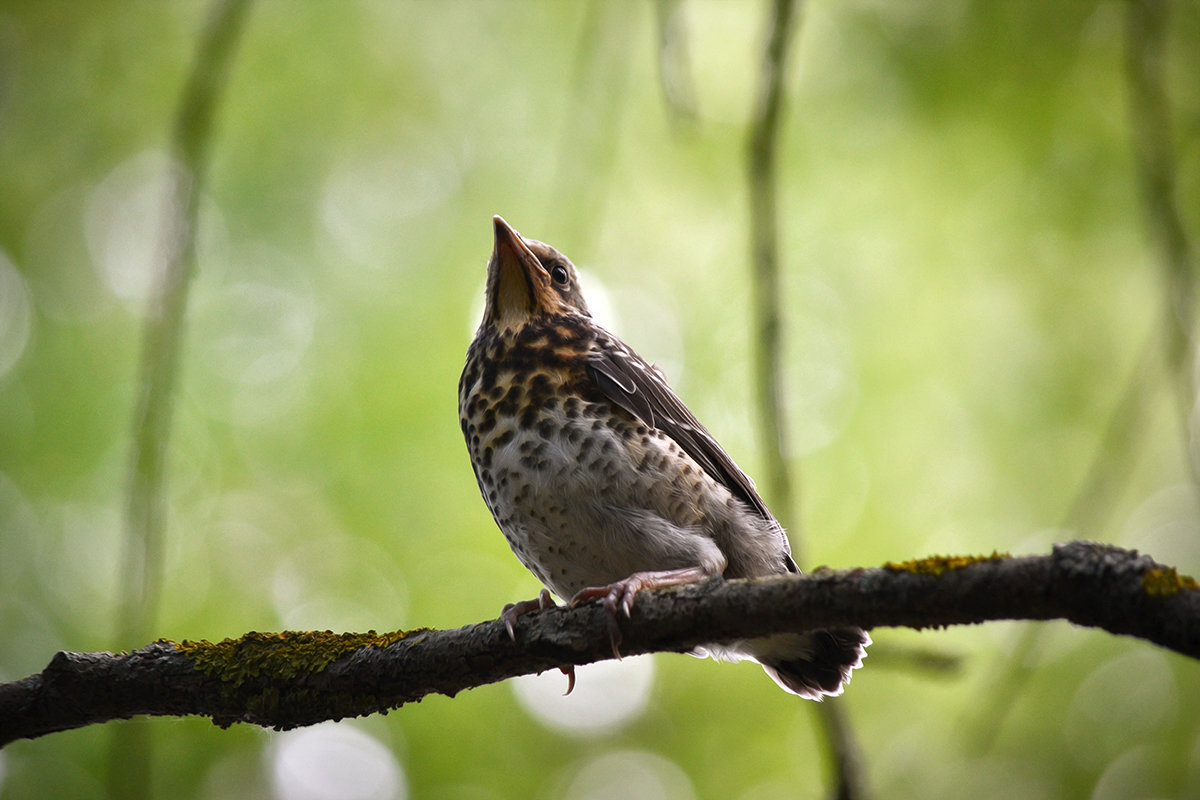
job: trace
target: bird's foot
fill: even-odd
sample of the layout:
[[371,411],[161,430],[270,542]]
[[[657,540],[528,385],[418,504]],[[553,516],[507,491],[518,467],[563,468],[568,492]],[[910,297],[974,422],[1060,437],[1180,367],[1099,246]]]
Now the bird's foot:
[[508,604],[503,607],[500,617],[511,640],[516,641],[515,624],[520,617],[534,612],[557,607],[548,590],[543,588],[537,598]]
[[702,567],[696,566],[680,569],[638,572],[606,586],[586,587],[574,595],[569,602],[572,607],[590,599],[603,598],[603,606],[606,612],[608,630],[614,656],[621,659],[620,647],[622,636],[617,620],[618,608],[626,618],[630,617],[637,593],[643,590],[700,582],[711,575]]
[[[503,607],[500,617],[511,640],[516,641],[515,624],[520,617],[530,613],[556,607],[555,603],[548,590],[543,588],[537,598],[508,604]],[[575,665],[570,665],[557,667],[568,679],[568,687],[563,696],[571,694],[576,684]]]

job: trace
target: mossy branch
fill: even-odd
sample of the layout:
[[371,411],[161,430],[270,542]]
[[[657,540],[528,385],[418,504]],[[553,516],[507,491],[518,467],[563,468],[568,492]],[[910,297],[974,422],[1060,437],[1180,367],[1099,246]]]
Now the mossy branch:
[[[252,634],[220,643],[159,641],[129,653],[57,653],[43,672],[0,686],[0,744],[136,715],[206,716],[222,727],[241,722],[282,729],[391,710],[434,693],[452,696],[465,689],[567,665],[584,664],[613,657],[603,611],[596,602],[573,608],[560,607],[521,618],[512,641],[498,619],[451,630],[418,630],[385,634],[280,633]],[[1200,588],[1193,579],[1136,552],[1087,542],[1070,542],[1040,556],[937,557],[872,568],[818,570],[810,575],[709,583],[641,594],[631,618],[621,620],[623,653],[685,652],[700,644],[837,625],[935,627],[1003,619],[1062,620],[1144,639],[1200,660]]]

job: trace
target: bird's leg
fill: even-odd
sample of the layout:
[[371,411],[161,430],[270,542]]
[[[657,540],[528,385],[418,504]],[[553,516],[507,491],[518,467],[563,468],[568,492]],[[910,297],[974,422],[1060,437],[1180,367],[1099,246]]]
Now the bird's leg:
[[638,572],[606,586],[585,587],[572,597],[569,605],[573,607],[589,599],[603,598],[603,607],[607,613],[609,634],[614,656],[621,659],[619,648],[622,637],[617,621],[618,607],[626,618],[630,617],[636,595],[639,591],[699,582],[712,576],[702,565],[678,569]]
[[[500,616],[511,639],[516,641],[515,628],[516,619],[530,613],[556,607],[555,603],[547,589],[543,588],[537,598],[504,605]],[[563,696],[570,695],[575,686],[576,679],[574,664],[557,667],[568,679],[568,687]]]

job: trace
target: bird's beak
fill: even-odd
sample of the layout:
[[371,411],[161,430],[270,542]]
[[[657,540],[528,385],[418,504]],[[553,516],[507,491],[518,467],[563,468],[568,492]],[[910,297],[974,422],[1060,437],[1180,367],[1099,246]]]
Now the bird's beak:
[[540,269],[540,262],[518,233],[501,217],[497,215],[493,217],[494,223],[494,249],[488,268],[488,310],[494,322],[504,327],[519,323],[534,313],[536,292],[536,271]]

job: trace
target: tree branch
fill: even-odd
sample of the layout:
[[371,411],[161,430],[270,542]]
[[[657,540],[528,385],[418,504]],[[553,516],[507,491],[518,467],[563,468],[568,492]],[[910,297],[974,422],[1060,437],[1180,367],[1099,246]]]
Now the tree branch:
[[[127,654],[58,652],[43,672],[0,686],[0,744],[136,715],[206,716],[222,727],[238,721],[282,729],[390,710],[433,693],[453,696],[462,690],[565,665],[584,664],[613,657],[601,605],[591,602],[574,609],[561,607],[520,618],[513,642],[498,619],[451,630],[419,630],[381,635],[316,633],[253,634],[219,643],[162,640]],[[685,652],[700,644],[838,625],[932,627],[1003,619],[1064,620],[1150,641],[1200,659],[1200,589],[1196,581],[1133,551],[1085,542],[1070,542],[1042,556],[937,557],[874,568],[817,571],[811,575],[717,582],[641,594],[630,619],[621,619],[623,653]]]
[[1125,70],[1129,93],[1131,133],[1141,197],[1147,228],[1163,275],[1164,327],[1168,366],[1172,371],[1183,443],[1195,488],[1200,490],[1200,455],[1195,446],[1196,376],[1196,258],[1177,198],[1179,194],[1167,78],[1167,38],[1170,4],[1162,0],[1133,0],[1126,5],[1125,50]]
[[[776,517],[789,527],[797,520],[793,513],[790,469],[787,459],[788,446],[783,407],[783,318],[778,239],[777,180],[777,148],[787,56],[796,13],[794,0],[773,0],[761,70],[759,91],[747,143],[747,165],[749,185],[755,362],[754,379],[766,480],[764,495],[770,499]],[[803,563],[797,547],[796,560]]]
[[[803,564],[790,464],[785,406],[783,339],[786,324],[780,270],[778,192],[778,139],[781,128],[788,57],[800,14],[795,0],[772,0],[762,61],[758,96],[750,126],[747,147],[753,285],[753,315],[755,323],[755,390],[764,467],[765,494],[782,524],[792,532],[791,543],[796,561]],[[863,800],[870,796],[863,761],[849,720],[838,703],[824,703],[815,709],[824,735],[820,739],[831,774],[832,796],[840,800]]]
[[[213,140],[214,119],[251,1],[247,0],[214,0],[177,113],[170,145],[174,159],[169,175],[157,283],[149,297],[144,325],[140,373],[134,400],[131,459],[125,509],[126,520],[117,619],[117,641],[123,645],[145,640],[152,632],[161,597],[167,521],[167,467],[176,389],[181,360],[190,281],[196,267],[196,234],[200,219],[199,208]],[[150,742],[141,729],[127,726],[116,731],[109,753],[108,794],[132,800],[151,797]]]
[[118,616],[118,640],[139,641],[152,629],[161,589],[166,517],[165,485],[169,436],[173,417],[173,397],[179,369],[189,286],[196,260],[196,233],[199,222],[199,201],[207,169],[213,119],[248,8],[249,0],[220,0],[215,3],[177,114],[171,148],[178,163],[171,170],[167,197],[159,279],[149,297],[143,336],[143,350],[132,427],[133,448],[126,510],[127,536],[124,544],[122,593]]

